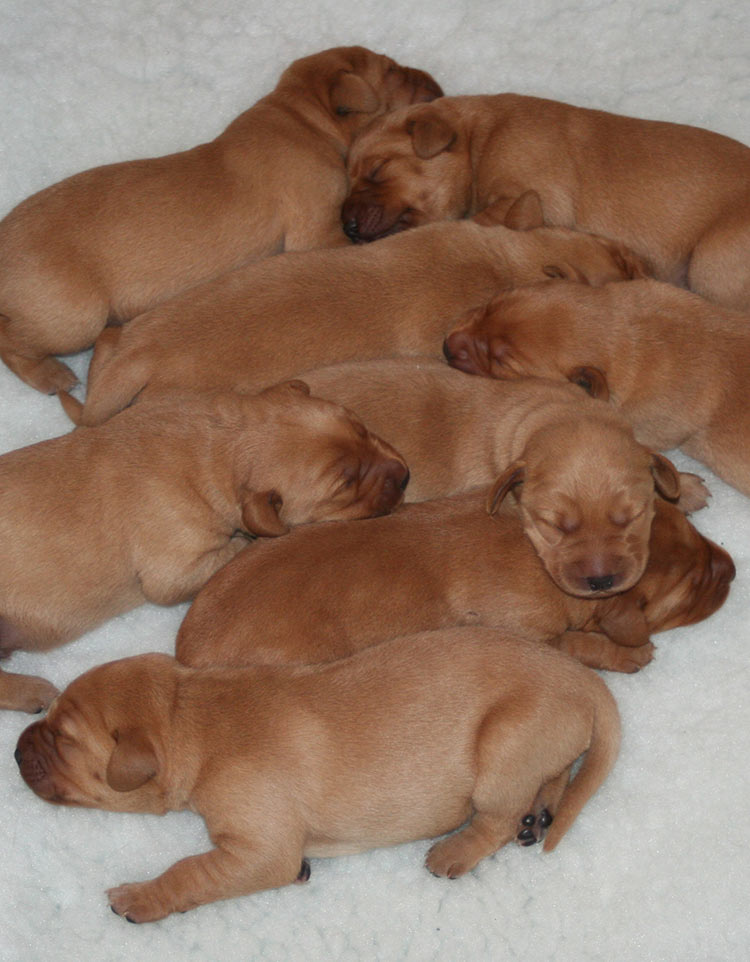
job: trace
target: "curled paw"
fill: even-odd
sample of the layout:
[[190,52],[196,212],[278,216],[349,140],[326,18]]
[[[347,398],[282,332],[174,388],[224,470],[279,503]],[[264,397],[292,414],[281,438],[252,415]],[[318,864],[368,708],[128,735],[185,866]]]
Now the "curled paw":
[[551,825],[553,820],[553,816],[546,807],[538,814],[530,813],[524,816],[520,822],[519,830],[516,836],[517,843],[525,847],[535,844],[543,839],[547,829]]
[[149,883],[132,883],[122,885],[108,890],[107,894],[112,911],[132,923],[140,923],[154,921],[163,918],[169,914],[170,910],[164,909],[153,895]]

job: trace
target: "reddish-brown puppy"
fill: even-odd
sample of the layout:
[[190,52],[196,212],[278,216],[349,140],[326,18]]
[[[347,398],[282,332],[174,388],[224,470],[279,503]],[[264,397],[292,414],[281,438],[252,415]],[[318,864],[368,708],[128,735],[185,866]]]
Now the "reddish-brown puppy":
[[37,389],[49,393],[70,387],[76,380],[68,367],[49,355],[75,352],[90,345],[108,321],[122,323],[181,290],[254,259],[284,251],[348,243],[340,227],[339,210],[348,186],[344,158],[354,133],[373,117],[394,107],[432,99],[443,92],[430,76],[360,47],[339,47],[297,60],[283,73],[275,90],[233,121],[215,140],[173,155],[104,166],[75,175],[31,197],[14,209],[0,225],[0,356],[15,373]]
[[[98,339],[89,374],[87,401],[81,413],[77,404],[65,406],[73,418],[84,424],[97,424],[132,402],[141,392],[144,396],[187,385],[196,390],[223,388],[255,390],[313,367],[338,361],[407,354],[438,355],[445,334],[465,310],[484,304],[499,290],[560,275],[599,283],[631,276],[641,269],[621,247],[586,234],[555,228],[512,230],[502,226],[487,228],[467,222],[431,225],[419,232],[392,238],[386,244],[284,255],[245,267],[197,287],[151,310],[123,328],[108,328]],[[520,203],[530,214],[523,222],[532,228],[538,221],[536,204]]]
[[[272,387],[259,395],[178,396],[134,409],[96,429],[83,429],[0,457],[0,648],[4,655],[15,649],[44,650],[75,638],[104,620],[148,601],[168,605],[191,598],[211,575],[248,544],[248,537],[282,535],[294,524],[327,519],[356,518],[386,512],[399,503],[409,472],[395,450],[369,433],[355,416],[334,403],[309,397],[301,381]],[[55,691],[48,682],[0,672],[0,707],[33,711],[47,705]]]
[[497,628],[515,637],[562,648],[593,667],[632,673],[652,660],[651,633],[705,619],[724,602],[735,570],[726,551],[701,536],[676,507],[658,500],[651,530],[649,560],[644,575],[630,591],[606,599],[582,600],[557,589],[524,536],[517,513],[505,508],[491,517],[485,509],[486,493],[473,493],[443,500],[407,505],[385,519],[300,528],[278,542],[267,542],[233,560],[212,578],[194,601],[179,630],[176,646],[178,660],[193,666],[322,661],[344,656],[389,636],[473,622]]
[[688,287],[727,306],[750,310],[750,148],[727,137],[689,126],[631,118],[532,97],[504,94],[442,98],[429,105],[404,108],[370,125],[354,143],[348,157],[352,189],[342,211],[343,224],[353,239],[371,240],[399,230],[440,219],[479,215],[486,224],[502,217],[515,197],[531,188],[540,194],[549,223],[592,231],[621,240],[650,263],[655,277]]
[[[327,665],[193,670],[164,655],[142,655],[96,668],[74,681],[52,706],[47,717],[21,734],[16,753],[22,776],[39,797],[58,803],[120,811],[157,813],[188,808],[204,817],[214,848],[182,860],[151,881],[118,886],[107,893],[113,910],[133,922],[148,922],[209,902],[294,883],[306,856],[330,856],[459,831],[433,845],[425,862],[432,874],[457,878],[518,835],[521,821],[545,801],[554,817],[544,848],[553,849],[607,775],[618,754],[620,729],[616,704],[601,678],[566,656],[483,628],[460,628],[399,638]],[[577,776],[568,784],[569,766],[587,752]]]
[[465,372],[500,378],[536,376],[577,380],[596,396],[610,400],[633,426],[639,440],[660,449],[681,448],[745,494],[750,494],[750,413],[745,398],[750,376],[750,316],[718,306],[692,293],[652,280],[640,280],[627,285],[608,285],[599,292],[580,291],[581,286],[561,282],[496,297],[486,308],[471,312],[446,340],[444,350],[451,364]]

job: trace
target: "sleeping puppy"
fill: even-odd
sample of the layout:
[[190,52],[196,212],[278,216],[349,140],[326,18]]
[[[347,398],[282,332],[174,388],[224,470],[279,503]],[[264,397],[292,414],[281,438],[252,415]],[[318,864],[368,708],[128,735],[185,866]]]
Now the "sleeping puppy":
[[530,210],[529,229],[486,228],[470,223],[438,224],[394,238],[381,245],[291,254],[252,264],[194,288],[140,316],[124,328],[109,327],[98,339],[90,369],[85,407],[64,393],[60,396],[69,415],[80,424],[97,424],[116,413],[137,398],[188,385],[196,391],[223,388],[253,391],[322,364],[394,355],[439,355],[441,342],[463,311],[486,303],[498,290],[561,275],[599,283],[631,276],[636,268],[624,249],[592,236],[562,229],[537,228],[536,205],[521,204]]
[[[238,395],[179,396],[129,411],[101,428],[85,429],[6,454],[0,460],[0,648],[5,656],[15,649],[44,650],[73,639],[107,619],[148,601],[168,605],[191,598],[212,574],[247,545],[248,538],[279,536],[301,522],[361,517],[390,511],[401,499],[408,472],[401,457],[340,406],[310,397],[303,382],[288,382],[249,398]],[[34,712],[49,703],[55,691],[48,682],[0,672],[0,707]]]
[[630,118],[525,95],[443,97],[432,104],[404,108],[374,122],[356,139],[349,154],[350,194],[341,211],[345,229],[354,240],[367,241],[431,221],[478,215],[482,223],[498,222],[518,195],[531,188],[541,196],[548,223],[591,231],[621,240],[649,263],[656,278],[683,285],[729,307],[750,310],[750,149],[737,141],[696,127]]
[[[177,862],[154,880],[115,887],[108,892],[112,910],[133,922],[153,921],[206,903],[292,883],[310,873],[304,858],[339,855],[459,831],[435,843],[427,854],[426,867],[435,875],[457,878],[513,839],[532,842],[525,822],[554,818],[543,847],[553,849],[610,771],[619,750],[620,728],[616,704],[601,678],[561,653],[525,643],[488,629],[462,628],[398,638],[329,665],[193,670],[162,654],[140,655],[95,668],[74,681],[51,707],[47,718],[29,727],[19,738],[16,756],[24,780],[41,798],[57,803],[119,811],[159,813],[188,808],[204,817],[214,848]],[[569,783],[569,766],[585,752],[584,764]]]
[[283,73],[275,90],[233,121],[215,140],[166,157],[112,164],[75,175],[25,200],[0,223],[0,357],[19,377],[46,394],[71,387],[76,378],[67,366],[49,355],[71,353],[91,345],[106,323],[121,323],[182,290],[249,261],[283,251],[346,244],[338,214],[348,186],[344,158],[355,131],[386,109],[440,97],[442,91],[430,76],[360,47],[339,47],[296,61]]
[[233,560],[209,581],[190,607],[177,635],[176,658],[194,667],[264,663],[324,661],[344,656],[386,638],[418,631],[470,623],[494,627],[514,637],[562,648],[593,668],[635,672],[652,660],[651,633],[703,620],[722,606],[735,570],[728,553],[699,534],[676,507],[657,500],[645,573],[633,588],[614,597],[585,600],[563,592],[553,584],[524,535],[516,512],[506,508],[490,516],[485,509],[486,494],[482,492],[405,506],[383,519],[300,528],[277,542],[267,542]]
[[498,296],[484,309],[471,312],[445,342],[445,352],[452,365],[466,372],[501,378],[537,376],[575,379],[597,397],[609,398],[633,426],[639,440],[660,449],[679,447],[745,494],[750,496],[750,412],[745,398],[750,380],[750,316],[717,306],[696,295],[653,280],[640,280],[627,285],[608,285],[599,291],[580,290],[582,286],[560,282]]
[[[584,412],[612,424],[609,414],[586,400],[579,388],[541,378],[527,378],[510,382],[481,378],[467,378],[436,359],[407,357],[335,364],[305,372],[303,376],[315,394],[341,404],[357,413],[374,433],[387,438],[400,451],[410,468],[410,482],[405,494],[405,501],[421,501],[461,492],[491,483],[521,452],[528,439],[541,423]],[[678,504],[687,514],[705,506],[708,492],[699,477],[680,472]],[[597,443],[601,437],[594,426],[588,443]],[[626,428],[624,444],[629,444],[630,433]]]

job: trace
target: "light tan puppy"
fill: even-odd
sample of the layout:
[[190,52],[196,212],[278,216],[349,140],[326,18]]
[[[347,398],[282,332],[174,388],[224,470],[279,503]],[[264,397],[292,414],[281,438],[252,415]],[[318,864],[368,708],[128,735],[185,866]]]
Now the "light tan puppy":
[[[310,521],[362,517],[391,510],[401,499],[408,472],[400,456],[340,406],[309,397],[302,382],[288,382],[250,398],[231,394],[208,397],[179,396],[129,411],[101,428],[83,429],[0,457],[0,648],[3,655],[15,649],[44,650],[77,637],[104,620],[148,601],[168,605],[191,598],[212,574],[248,544],[248,537],[282,535],[294,524]],[[55,691],[47,682],[0,672],[0,707],[34,711],[47,704]]]
[[122,322],[182,290],[254,259],[285,251],[348,243],[340,227],[339,210],[348,186],[344,158],[354,132],[384,110],[437,97],[443,92],[430,76],[360,47],[338,47],[296,61],[283,73],[275,90],[233,121],[215,140],[170,156],[108,165],[80,173],[23,201],[0,225],[0,356],[18,376],[43,392],[69,388],[76,380],[69,368],[49,355],[71,353],[91,345],[107,322]]
[[370,240],[433,220],[479,215],[486,224],[503,217],[513,199],[529,188],[539,192],[549,224],[579,228],[619,239],[649,262],[657,278],[688,287],[730,307],[750,309],[750,148],[725,136],[689,126],[631,118],[532,97],[502,94],[443,98],[430,105],[402,109],[368,127],[354,143],[348,157],[352,189],[341,213],[345,228],[354,240]]
[[[108,328],[98,339],[89,374],[88,393],[83,412],[68,404],[65,410],[81,423],[97,424],[132,402],[140,392],[145,396],[176,387],[204,390],[220,387],[253,390],[308,369],[338,361],[407,354],[438,355],[444,335],[466,309],[484,304],[500,289],[544,280],[550,275],[583,278],[594,284],[632,276],[640,269],[622,248],[591,236],[562,229],[511,230],[503,226],[487,229],[468,222],[432,225],[422,231],[393,238],[382,245],[291,254],[253,264],[195,288],[153,309],[124,328]],[[530,224],[536,223],[536,212],[532,210]]]
[[[514,640],[488,629],[464,628],[399,638],[329,665],[193,670],[164,655],[144,655],[95,668],[72,683],[43,719],[21,734],[16,754],[22,776],[36,793],[49,801],[121,811],[159,813],[188,808],[204,817],[214,849],[179,861],[153,881],[118,886],[107,893],[113,910],[133,922],[151,921],[209,902],[294,883],[306,856],[330,856],[459,831],[433,845],[425,862],[432,874],[457,878],[524,831],[521,821],[542,804],[555,817],[543,847],[553,849],[611,769],[618,753],[620,729],[615,701],[598,675],[558,652]],[[587,755],[577,776],[568,784],[569,767],[584,751]]]
[[[510,382],[481,378],[469,378],[430,358],[407,357],[343,363],[310,370],[302,375],[315,394],[333,400],[356,412],[374,433],[387,438],[405,458],[410,470],[410,482],[405,494],[405,501],[422,501],[488,485],[515,460],[544,419],[551,421],[584,413],[612,424],[609,414],[583,397],[579,388],[536,377]],[[705,506],[708,491],[696,475],[679,473],[679,507],[688,513]],[[593,426],[590,444],[604,440]],[[623,444],[630,445],[630,432],[626,429]],[[581,453],[570,450],[570,457],[580,458]]]
[[208,582],[191,606],[179,630],[175,650],[179,660],[194,667],[290,662],[316,662],[341,657],[388,637],[424,630],[478,623],[526,640],[560,647],[592,667],[625,672],[637,671],[652,659],[649,634],[705,619],[723,604],[735,571],[728,553],[702,536],[675,506],[659,501],[651,530],[648,565],[637,585],[626,592],[607,599],[582,600],[557,589],[524,536],[516,512],[504,508],[492,518],[485,510],[485,493],[472,494],[406,506],[388,517],[369,521],[300,528],[279,542],[267,542],[233,560]]
[[497,297],[486,308],[472,312],[446,340],[445,351],[454,366],[466,372],[501,378],[527,377],[571,378],[586,385],[593,395],[610,399],[632,425],[639,440],[660,449],[679,447],[745,494],[750,495],[750,410],[746,401],[750,380],[750,316],[718,306],[689,292],[652,280],[639,280],[627,285],[608,285],[598,291],[583,290],[581,285],[558,282]]

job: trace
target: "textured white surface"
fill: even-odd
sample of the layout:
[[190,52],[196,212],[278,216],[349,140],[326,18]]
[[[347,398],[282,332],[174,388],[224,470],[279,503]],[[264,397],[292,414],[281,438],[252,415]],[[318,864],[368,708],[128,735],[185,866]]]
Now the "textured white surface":
[[[200,850],[208,843],[200,820],[186,812],[159,818],[59,809],[39,801],[20,781],[11,752],[29,717],[6,712],[0,725],[0,962],[158,960],[440,960],[677,962],[742,960],[750,957],[750,919],[746,906],[750,869],[750,748],[749,501],[705,473],[714,494],[712,505],[695,519],[699,528],[732,551],[738,577],[726,606],[704,625],[659,636],[656,661],[637,677],[609,677],[624,720],[624,744],[616,770],[555,853],[545,857],[537,848],[505,850],[459,882],[436,880],[421,865],[427,842],[335,860],[314,860],[312,883],[214,905],[140,929],[114,917],[106,908],[105,888],[157,874],[178,857]],[[209,138],[270,88],[290,60],[328,46],[357,42],[433,72],[448,93],[520,91],[637,115],[705,125],[750,143],[750,8],[741,0],[620,0],[529,1],[523,5],[493,0],[418,0],[355,5],[339,0],[96,0],[0,1],[0,216],[28,194],[75,171],[104,162],[169,152]],[[12,668],[46,675],[61,687],[92,664],[142,650],[169,650],[183,611],[143,608],[46,657],[14,656]],[[67,431],[69,427],[54,400],[39,396],[0,367],[0,451]]]

